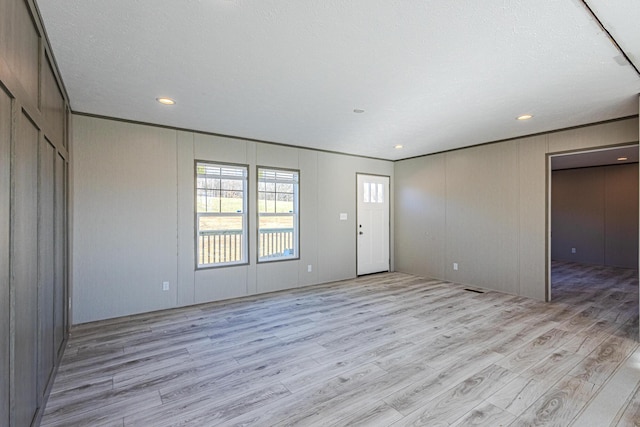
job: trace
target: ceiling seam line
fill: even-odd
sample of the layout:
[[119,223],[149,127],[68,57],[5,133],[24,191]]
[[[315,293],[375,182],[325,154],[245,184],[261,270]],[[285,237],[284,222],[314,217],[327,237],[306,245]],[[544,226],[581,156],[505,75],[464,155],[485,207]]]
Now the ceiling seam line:
[[617,41],[604,25],[589,5],[586,0],[581,0],[581,2],[590,14],[600,27],[606,34],[612,43],[630,65],[635,70],[636,74],[640,77],[640,71],[622,48]]

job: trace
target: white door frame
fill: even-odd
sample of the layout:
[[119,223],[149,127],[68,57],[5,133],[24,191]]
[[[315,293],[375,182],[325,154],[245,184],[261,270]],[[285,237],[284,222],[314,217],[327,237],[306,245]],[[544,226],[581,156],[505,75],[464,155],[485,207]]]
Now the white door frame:
[[387,251],[388,254],[387,267],[386,271],[391,271],[391,202],[392,198],[391,189],[391,177],[388,175],[357,172],[355,181],[356,187],[356,219],[355,228],[356,250],[356,275],[359,276],[373,273],[359,273],[359,244],[360,222],[358,204],[359,206],[359,199],[358,199],[360,190],[358,181],[360,177],[365,177],[367,176],[381,178],[386,178],[388,186],[387,196],[388,219],[388,223],[386,224],[387,232],[388,247]]

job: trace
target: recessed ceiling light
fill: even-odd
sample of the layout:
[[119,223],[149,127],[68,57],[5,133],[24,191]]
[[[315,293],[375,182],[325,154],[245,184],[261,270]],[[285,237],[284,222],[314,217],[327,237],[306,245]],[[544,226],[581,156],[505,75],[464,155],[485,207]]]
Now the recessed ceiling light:
[[517,120],[528,120],[532,118],[534,116],[529,114],[525,114],[517,117]]
[[358,114],[366,112],[364,111],[366,110],[356,108],[356,109],[353,110],[353,112]]
[[396,149],[402,149],[403,147],[403,145],[399,144],[398,144],[393,147]]
[[616,159],[619,161],[624,161],[629,159],[626,157],[620,157]]
[[175,101],[173,99],[165,97],[160,97],[155,99],[160,103],[164,105],[174,105],[175,103]]

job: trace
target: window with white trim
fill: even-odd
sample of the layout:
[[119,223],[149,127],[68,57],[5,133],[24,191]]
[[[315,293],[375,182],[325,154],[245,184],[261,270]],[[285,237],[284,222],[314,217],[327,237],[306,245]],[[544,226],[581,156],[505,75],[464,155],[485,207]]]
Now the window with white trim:
[[196,222],[197,234],[196,238],[197,266],[201,268],[247,263],[247,182],[248,170],[246,166],[226,164],[218,164],[198,161],[196,165]]
[[299,188],[299,171],[292,170],[265,168],[258,168],[258,261],[263,262],[299,258],[299,216],[298,212]]

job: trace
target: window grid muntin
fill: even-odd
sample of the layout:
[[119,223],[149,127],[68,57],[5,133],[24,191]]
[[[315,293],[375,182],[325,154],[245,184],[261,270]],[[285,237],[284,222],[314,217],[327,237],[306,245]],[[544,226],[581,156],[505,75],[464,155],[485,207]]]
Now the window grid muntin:
[[[299,171],[264,167],[258,167],[258,222],[257,226],[258,232],[257,250],[258,262],[269,262],[299,258]],[[292,224],[292,228],[272,227],[262,227],[264,218],[279,218]],[[286,249],[293,253],[284,252],[280,255],[274,254],[274,244],[277,249],[282,249],[283,243],[292,246]],[[265,235],[272,232],[275,236],[268,236],[277,242],[266,240]],[[283,205],[290,208],[282,208]],[[265,255],[265,246],[267,254]]]
[[[248,263],[247,212],[248,176],[248,166],[243,165],[222,164],[196,160],[196,268],[209,268]],[[240,228],[222,227],[223,219],[240,218]],[[202,218],[220,219],[216,228],[202,227]],[[225,204],[222,199],[233,199]],[[235,197],[221,197],[226,195]],[[200,199],[204,196],[204,202]]]

